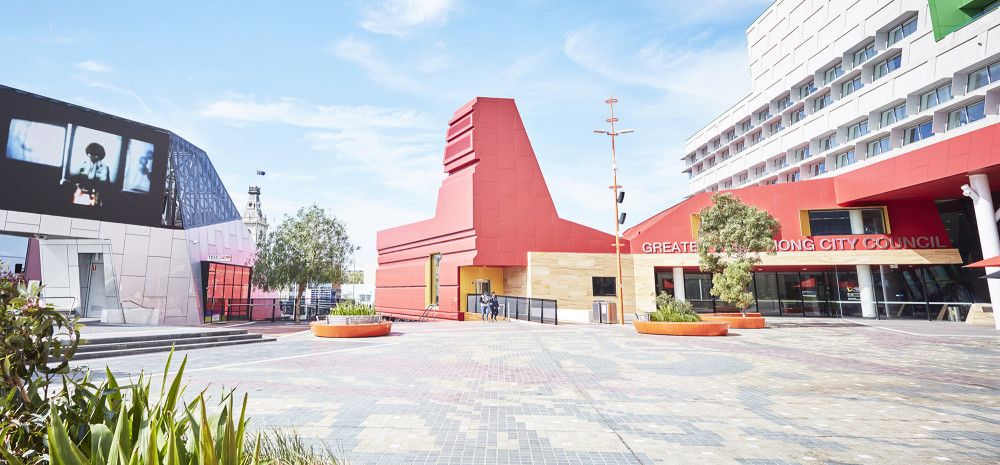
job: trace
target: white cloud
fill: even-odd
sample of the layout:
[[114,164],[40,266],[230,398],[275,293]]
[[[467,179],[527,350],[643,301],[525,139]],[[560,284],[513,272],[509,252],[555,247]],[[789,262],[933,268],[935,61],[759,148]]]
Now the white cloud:
[[233,95],[229,97],[208,103],[200,112],[204,116],[241,122],[277,123],[300,127],[316,129],[381,128],[410,128],[430,126],[429,119],[426,115],[411,109],[381,107],[368,105],[357,106],[335,105],[310,105],[300,100],[288,98],[283,98],[269,102],[259,102],[247,96]]
[[245,96],[232,96],[209,103],[202,109],[201,114],[208,117],[246,123],[280,124],[308,129],[302,136],[314,151],[332,154],[339,159],[341,173],[358,171],[374,177],[383,186],[420,196],[432,196],[442,176],[440,154],[444,145],[443,129],[429,123],[430,119],[427,115],[410,109],[369,106],[311,105],[295,99],[284,98],[271,102],[260,102]]
[[690,114],[708,109],[710,115],[734,103],[749,93],[748,61],[745,43],[741,41],[733,43],[718,43],[704,48],[681,44],[665,44],[656,41],[639,44],[632,53],[626,51],[627,43],[617,49],[605,45],[611,43],[621,43],[620,37],[612,36],[593,25],[568,33],[564,46],[565,55],[581,66],[606,78],[624,84],[655,88],[668,92],[671,106],[682,110]]
[[363,68],[372,80],[382,84],[396,89],[414,92],[420,92],[428,90],[426,86],[420,83],[409,76],[407,70],[401,69],[381,56],[371,43],[351,37],[347,37],[331,47],[332,52],[341,58],[354,63]]
[[94,73],[106,73],[111,71],[111,67],[101,62],[93,60],[87,60],[76,64],[77,68],[83,71]]
[[452,0],[382,0],[381,2],[366,9],[360,25],[365,29],[375,33],[401,36],[405,35],[415,28],[426,26],[442,26],[446,24],[454,4]]

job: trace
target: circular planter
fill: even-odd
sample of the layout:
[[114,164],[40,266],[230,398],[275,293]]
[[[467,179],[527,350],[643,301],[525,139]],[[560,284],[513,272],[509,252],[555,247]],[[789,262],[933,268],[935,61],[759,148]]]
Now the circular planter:
[[372,337],[387,336],[391,331],[391,321],[385,321],[380,323],[370,324],[350,324],[346,325],[338,324],[326,324],[319,322],[313,322],[309,325],[315,336],[329,338],[353,338]]
[[634,320],[632,323],[637,332],[644,334],[671,335],[676,336],[724,336],[728,334],[729,323],[725,321],[678,322],[664,322],[642,321]]
[[761,329],[766,327],[765,320],[763,317],[757,316],[751,316],[743,317],[738,314],[734,316],[730,316],[723,314],[707,314],[703,315],[700,315],[703,321],[709,321],[728,322],[730,328],[737,329]]

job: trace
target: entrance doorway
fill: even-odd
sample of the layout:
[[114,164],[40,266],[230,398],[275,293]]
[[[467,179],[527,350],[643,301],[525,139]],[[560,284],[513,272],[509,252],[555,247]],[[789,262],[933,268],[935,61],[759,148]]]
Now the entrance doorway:
[[82,317],[100,317],[106,301],[104,272],[103,253],[79,253],[78,258],[80,278],[80,312]]
[[491,281],[486,279],[478,279],[474,281],[475,289],[475,294],[485,294],[491,292]]

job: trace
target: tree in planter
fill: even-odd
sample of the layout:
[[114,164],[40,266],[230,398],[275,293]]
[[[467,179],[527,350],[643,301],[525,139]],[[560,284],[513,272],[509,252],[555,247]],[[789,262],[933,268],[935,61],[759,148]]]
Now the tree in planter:
[[297,287],[294,310],[294,320],[298,322],[303,293],[308,285],[322,283],[341,284],[346,274],[345,266],[356,248],[349,240],[344,223],[327,213],[317,205],[299,209],[294,217],[286,216],[281,224],[258,243],[258,249],[252,281],[255,286],[266,291],[273,291],[291,286]]
[[712,196],[712,204],[701,211],[698,238],[698,252],[701,271],[713,273],[711,294],[736,306],[745,317],[746,311],[754,302],[753,293],[749,291],[753,275],[753,267],[761,262],[761,253],[775,254],[774,236],[781,230],[778,221],[767,212],[744,203],[730,193],[717,193]]

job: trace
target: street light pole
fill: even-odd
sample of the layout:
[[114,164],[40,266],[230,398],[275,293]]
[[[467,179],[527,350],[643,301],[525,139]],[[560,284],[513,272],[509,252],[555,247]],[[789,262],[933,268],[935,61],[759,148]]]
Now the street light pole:
[[621,255],[621,242],[620,227],[622,220],[620,216],[619,205],[620,201],[619,192],[621,188],[617,180],[617,164],[615,138],[620,135],[635,132],[632,129],[616,130],[616,123],[619,121],[614,112],[614,105],[619,101],[612,96],[604,102],[610,107],[610,117],[606,119],[610,126],[610,131],[599,130],[595,130],[594,133],[609,135],[611,139],[612,167],[613,185],[609,187],[613,192],[614,209],[615,217],[615,243],[612,245],[615,249],[617,269],[616,288],[616,292],[618,311],[618,320],[619,324],[624,324],[623,292],[623,277]]

